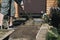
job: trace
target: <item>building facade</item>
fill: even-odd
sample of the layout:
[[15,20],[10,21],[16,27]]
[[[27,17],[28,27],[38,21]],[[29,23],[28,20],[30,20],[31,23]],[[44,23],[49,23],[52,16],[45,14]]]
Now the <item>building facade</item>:
[[[50,14],[50,8],[54,6],[57,6],[57,0],[37,0],[35,1],[33,0],[34,1],[30,0],[26,1],[28,0],[24,0],[24,10],[28,12],[29,14],[29,12],[34,13],[40,13],[42,11],[45,13]],[[19,11],[19,8],[18,9]]]

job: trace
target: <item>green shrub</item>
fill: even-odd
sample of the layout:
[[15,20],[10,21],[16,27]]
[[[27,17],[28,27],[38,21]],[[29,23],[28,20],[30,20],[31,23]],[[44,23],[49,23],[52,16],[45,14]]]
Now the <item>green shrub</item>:
[[45,39],[50,40],[57,40],[58,36],[58,33],[56,28],[52,28],[48,31],[47,38]]

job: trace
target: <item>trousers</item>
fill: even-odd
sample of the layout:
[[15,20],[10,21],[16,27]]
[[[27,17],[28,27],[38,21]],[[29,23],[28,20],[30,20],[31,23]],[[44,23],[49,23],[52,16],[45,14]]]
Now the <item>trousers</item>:
[[15,9],[14,4],[14,0],[2,0],[1,7],[1,12],[3,15],[7,15],[7,14],[11,16],[14,16],[15,14]]

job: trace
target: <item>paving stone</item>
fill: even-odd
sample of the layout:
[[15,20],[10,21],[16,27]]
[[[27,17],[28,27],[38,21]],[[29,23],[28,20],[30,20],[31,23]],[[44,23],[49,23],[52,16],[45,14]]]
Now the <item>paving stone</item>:
[[18,28],[17,28],[14,33],[11,34],[13,35],[9,36],[13,39],[16,38],[14,39],[19,38],[23,38],[23,40],[35,40],[37,33],[39,29],[37,26],[28,26],[30,27],[26,26],[22,26]]
[[47,24],[43,24],[40,29],[38,33],[37,32],[36,40],[46,40],[46,36],[49,28],[48,29],[49,25]]

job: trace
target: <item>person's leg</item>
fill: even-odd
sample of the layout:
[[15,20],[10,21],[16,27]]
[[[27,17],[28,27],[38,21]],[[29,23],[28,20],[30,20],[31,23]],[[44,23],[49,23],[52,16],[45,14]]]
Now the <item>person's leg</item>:
[[4,14],[3,16],[0,12],[0,28],[2,29],[3,20]]
[[[11,14],[10,18],[9,27],[13,27],[13,16],[15,16],[15,11],[14,0],[12,0],[11,5]],[[20,4],[22,0],[20,0],[19,2]]]
[[11,11],[10,16],[10,21],[9,19],[10,23],[9,21],[9,27],[13,27],[13,17],[15,14],[14,2],[14,0],[12,0],[11,3],[11,8],[10,13]]
[[9,6],[9,1],[11,0],[2,0],[1,5],[1,12],[0,17],[1,15],[0,21],[1,22],[0,25],[1,27],[3,23],[3,21],[2,21],[5,15],[8,14]]

